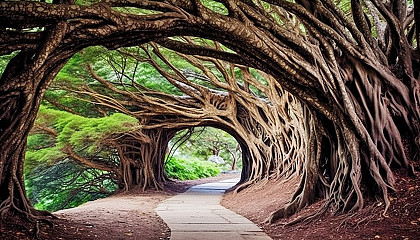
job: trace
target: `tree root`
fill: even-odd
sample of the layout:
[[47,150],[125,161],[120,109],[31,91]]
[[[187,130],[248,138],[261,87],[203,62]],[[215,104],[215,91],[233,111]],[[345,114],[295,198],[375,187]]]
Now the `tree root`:
[[342,219],[343,219],[341,223],[337,226],[337,232],[340,228],[344,228],[348,226],[358,228],[361,224],[365,224],[366,225],[370,222],[376,217],[380,218],[384,216],[382,214],[378,214],[378,206],[377,204],[373,204],[371,205],[370,205],[365,208],[365,212],[369,212],[371,213],[367,216],[362,218],[362,219],[355,221],[350,221],[350,219],[354,219],[358,217],[360,212],[356,212],[352,214],[348,214],[343,216]]
[[299,223],[304,222],[309,222],[318,218],[323,215],[327,211],[328,207],[327,204],[324,206],[319,210],[316,213],[310,214],[306,216],[301,217],[291,221],[284,224],[284,227],[292,226]]
[[35,239],[41,239],[40,234],[40,222],[46,223],[49,227],[53,228],[55,226],[54,219],[59,219],[51,213],[47,211],[38,210],[31,208],[29,213],[25,211],[12,204],[8,205],[4,206],[1,210],[4,215],[0,219],[0,225],[7,219],[7,223],[11,223],[11,219],[16,219],[17,223],[15,224],[26,230],[30,234],[32,234]]
[[295,213],[296,213],[300,204],[299,198],[296,198],[293,202],[286,204],[284,207],[277,210],[271,213],[269,217],[263,222],[268,223],[270,223],[271,224],[282,218],[286,218],[293,215]]
[[[15,179],[17,178],[11,177],[9,188],[12,189],[12,193],[16,190],[18,191],[21,197],[21,201],[19,205],[16,205],[19,203],[13,200],[17,199],[12,195],[5,199],[0,203],[0,223],[6,219],[10,220],[12,218],[20,219],[21,222],[25,223],[30,226],[30,227],[20,224],[30,233],[32,232],[35,238],[39,240],[39,223],[42,222],[46,223],[49,227],[54,227],[53,219],[59,219],[51,213],[47,211],[34,209],[29,203],[20,185],[13,185]],[[32,226],[33,231],[30,230]]]
[[238,193],[243,190],[247,188],[248,187],[253,184],[253,181],[248,181],[244,183],[243,183],[237,187],[235,188],[234,192],[235,194]]

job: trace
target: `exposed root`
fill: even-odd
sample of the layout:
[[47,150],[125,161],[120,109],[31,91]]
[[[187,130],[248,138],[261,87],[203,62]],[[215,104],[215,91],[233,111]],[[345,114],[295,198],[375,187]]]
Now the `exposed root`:
[[[29,233],[33,235],[35,239],[40,239],[40,222],[46,223],[50,227],[55,227],[54,219],[59,219],[49,212],[45,211],[36,210],[31,207],[29,213],[19,208],[15,204],[11,204],[9,208],[2,208],[3,214],[4,214],[0,220],[0,224],[7,219],[8,223],[14,222],[10,219],[19,219],[17,225],[25,229]],[[26,223],[23,226],[22,223]]]
[[252,185],[256,183],[257,181],[258,183],[258,181],[254,179],[255,180],[249,180],[243,183],[238,185],[238,186],[234,188],[234,193],[236,194],[247,188]]
[[[360,212],[356,212],[352,214],[343,215],[342,218],[343,219],[341,223],[337,226],[337,230],[338,232],[340,228],[346,228],[350,227],[359,228],[362,224],[366,225],[373,221],[377,221],[377,220],[382,218],[383,216],[382,214],[378,214],[378,208],[380,208],[381,204],[372,204],[363,209],[364,215],[368,215],[366,217],[360,218],[359,215]],[[367,211],[370,214],[366,214]]]
[[271,213],[269,217],[265,220],[265,223],[270,223],[270,224],[275,222],[282,218],[286,218],[291,216],[295,213],[296,213],[299,206],[300,205],[299,198],[295,198],[295,200],[291,203],[286,204],[284,207],[277,210]]
[[292,226],[296,224],[298,224],[304,222],[308,222],[308,223],[322,216],[328,210],[328,206],[326,205],[325,205],[315,213],[304,216],[291,221],[284,224],[284,227]]

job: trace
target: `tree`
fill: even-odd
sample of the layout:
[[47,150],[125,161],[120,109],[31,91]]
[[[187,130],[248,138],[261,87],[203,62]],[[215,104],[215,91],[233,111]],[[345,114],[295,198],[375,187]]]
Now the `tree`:
[[[273,80],[267,90],[276,98],[283,96],[279,86],[298,99],[303,106],[297,110],[299,118],[296,127],[301,134],[298,138],[305,139],[305,148],[298,147],[293,154],[304,154],[307,159],[292,162],[303,167],[301,184],[290,203],[271,214],[269,221],[291,215],[314,200],[315,195],[328,198],[326,206],[332,207],[337,211],[355,211],[364,207],[364,195],[361,186],[369,182],[376,184],[364,185],[383,197],[386,212],[390,203],[387,196],[395,181],[391,167],[401,167],[413,173],[411,161],[417,161],[420,143],[419,36],[418,24],[419,16],[419,1],[335,1],[331,0],[290,2],[285,0],[253,1],[146,1],[119,1],[107,0],[95,4],[75,5],[70,1],[55,1],[51,4],[40,2],[0,2],[1,55],[17,52],[6,68],[0,80],[0,153],[0,191],[6,193],[0,197],[0,211],[2,216],[11,212],[22,212],[35,218],[33,209],[27,204],[22,177],[22,168],[27,134],[32,125],[43,93],[59,70],[73,54],[88,46],[99,45],[112,49],[154,41],[167,48],[189,55],[198,55],[220,59],[242,66],[256,68]],[[263,178],[289,160],[282,158],[244,158],[243,176],[250,182]],[[246,113],[254,116],[236,126],[249,126],[253,133],[259,133],[254,117],[262,116],[254,107]],[[220,45],[208,46],[199,41],[185,41],[171,36],[193,36],[217,41]],[[286,152],[280,145],[269,156]],[[254,103],[251,95],[244,105],[248,106]],[[244,156],[251,153],[242,148]],[[167,118],[157,119],[167,124]]]
[[[274,95],[272,90],[276,82],[273,78],[263,79],[257,72],[251,73],[250,69],[242,68],[215,59],[205,58],[206,64],[196,57],[180,54],[184,61],[179,68],[168,60],[168,56],[175,57],[171,51],[162,51],[156,44],[152,44],[151,48],[143,47],[143,53],[134,54],[129,51],[119,51],[124,55],[151,66],[165,79],[179,90],[184,95],[175,95],[150,89],[138,84],[135,77],[126,77],[117,81],[108,81],[100,76],[92,67],[88,66],[93,78],[110,90],[104,93],[103,87],[83,86],[73,90],[79,94],[89,96],[85,101],[89,101],[93,104],[111,108],[139,119],[141,126],[141,135],[147,135],[150,142],[133,141],[125,146],[132,146],[129,151],[131,162],[137,163],[138,168],[145,165],[149,174],[140,174],[129,179],[139,179],[134,184],[150,183],[157,188],[161,188],[161,183],[167,179],[161,169],[163,165],[165,152],[169,141],[177,131],[199,126],[210,126],[224,130],[237,140],[242,149],[242,160],[246,168],[242,170],[242,177],[240,181],[243,185],[240,189],[262,179],[272,176],[290,175],[300,165],[295,163],[301,159],[302,155],[298,149],[306,146],[299,140],[301,128],[296,128],[299,124],[295,112],[302,107],[300,102],[291,102],[294,98],[278,87]],[[133,72],[128,67],[119,71],[117,75]],[[292,160],[282,161],[292,153],[296,156]],[[124,174],[128,176],[138,171],[126,170]],[[287,147],[288,154],[280,154]],[[253,91],[258,91],[261,96],[257,96]],[[285,101],[289,101],[289,106],[284,106]],[[133,153],[142,155],[134,158]],[[183,69],[188,63],[190,68]],[[129,61],[123,57],[123,62]],[[153,147],[149,150],[150,143]],[[143,184],[143,188],[149,187]],[[115,63],[120,66],[124,65]]]
[[[85,181],[89,180],[93,187],[102,185],[99,183],[106,180],[119,184],[123,189],[124,185],[122,161],[119,158],[119,150],[118,139],[127,135],[136,136],[130,132],[135,132],[139,128],[138,121],[134,118],[125,115],[120,113],[115,113],[109,116],[100,118],[89,118],[58,110],[50,109],[42,105],[29,137],[28,148],[25,161],[25,170],[26,180],[32,179],[40,177],[32,173],[33,168],[44,172],[50,169],[50,173],[60,166],[51,169],[54,165],[76,165],[61,173],[68,182],[72,182],[75,185],[72,190],[70,184],[61,186],[62,190],[70,189],[76,196],[78,183],[80,191],[90,187],[82,187],[82,185],[90,185]],[[82,174],[92,178],[85,180],[78,177]],[[48,178],[54,179],[54,175]],[[78,171],[80,174],[73,174]],[[57,182],[55,179],[50,182]],[[49,183],[51,186],[55,183]],[[105,187],[99,187],[101,190]],[[103,192],[111,193],[104,190]]]

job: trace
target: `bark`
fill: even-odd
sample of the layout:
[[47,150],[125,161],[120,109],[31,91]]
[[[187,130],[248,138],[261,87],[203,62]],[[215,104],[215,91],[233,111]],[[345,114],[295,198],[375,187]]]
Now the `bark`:
[[[418,161],[420,122],[419,49],[409,44],[413,42],[406,34],[415,23],[418,43],[418,10],[408,15],[406,5],[396,1],[386,4],[381,1],[351,1],[352,15],[347,14],[332,1],[264,1],[222,1],[228,11],[228,15],[220,15],[196,1],[117,1],[109,0],[90,6],[77,6],[69,4],[49,4],[37,2],[0,2],[1,54],[7,54],[17,50],[22,50],[9,64],[0,81],[1,101],[0,110],[2,153],[0,160],[0,187],[9,194],[1,197],[2,214],[13,208],[28,212],[21,178],[25,141],[41,96],[50,81],[72,53],[90,45],[102,45],[112,49],[140,44],[154,40],[183,54],[193,53],[196,59],[186,56],[207,78],[208,82],[227,93],[223,95],[192,82],[162,58],[173,72],[167,73],[149,58],[161,74],[187,95],[181,98],[154,92],[138,94],[116,92],[134,103],[145,107],[138,112],[154,116],[153,121],[146,121],[147,129],[176,129],[178,120],[186,127],[208,125],[224,129],[236,137],[243,150],[243,186],[273,174],[280,176],[295,174],[303,176],[301,185],[285,211],[290,215],[313,200],[314,194],[328,199],[328,206],[333,206],[336,212],[363,209],[364,197],[362,185],[374,185],[371,189],[383,198],[386,211],[389,206],[388,193],[394,183],[392,167],[401,167],[412,173],[412,161]],[[267,74],[268,84],[249,79],[243,85],[237,84],[233,74],[214,58],[232,62],[247,76],[247,67],[255,68]],[[125,6],[156,10],[157,14],[135,15],[123,13],[111,8]],[[128,114],[134,114],[123,105],[111,103],[98,94],[90,92],[92,98]],[[209,45],[187,39],[169,39],[165,37],[186,35],[215,40],[217,44]],[[202,60],[211,62],[221,72],[226,81],[219,80],[201,64]],[[271,104],[262,104],[250,90],[249,84],[263,92]],[[365,17],[365,6],[374,21]],[[40,32],[26,31],[34,27],[40,27]],[[418,1],[414,1],[414,8],[418,9]],[[220,43],[231,50],[226,52]],[[165,113],[165,118],[155,117]],[[308,133],[311,128],[318,131]]]
[[51,28],[45,33],[45,44],[41,44],[36,51],[21,51],[10,62],[4,72],[0,80],[0,117],[1,121],[0,128],[0,153],[0,190],[2,193],[0,197],[0,213],[3,219],[11,214],[18,214],[31,220],[35,220],[45,213],[32,208],[26,196],[23,178],[23,166],[26,147],[26,140],[30,130],[33,125],[40,102],[46,87],[52,80],[71,55],[65,52],[57,52],[57,48],[63,39],[67,24],[62,22]]
[[[169,141],[174,136],[177,131],[176,129],[172,129],[168,130],[164,129],[154,129],[128,134],[118,139],[114,146],[118,149],[120,170],[119,183],[121,189],[127,191],[133,188],[141,188],[143,191],[147,189],[162,189],[164,188],[163,184],[168,180],[164,170],[164,164]],[[143,136],[139,139],[139,135]]]

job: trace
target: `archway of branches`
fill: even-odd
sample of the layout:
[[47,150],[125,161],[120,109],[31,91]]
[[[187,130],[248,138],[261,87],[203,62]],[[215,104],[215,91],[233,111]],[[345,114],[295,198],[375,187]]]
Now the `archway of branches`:
[[[119,161],[106,161],[102,158],[85,156],[83,152],[79,152],[78,147],[66,143],[65,154],[80,164],[111,172],[117,179],[119,187],[124,190],[135,188],[147,189],[151,188],[162,189],[167,179],[164,170],[165,155],[169,141],[179,130],[201,126],[211,126],[227,132],[237,140],[242,150],[242,160],[243,164],[240,190],[255,182],[271,178],[287,178],[293,175],[301,175],[303,170],[306,139],[301,138],[305,133],[305,127],[302,123],[303,106],[297,99],[282,89],[273,78],[263,72],[212,58],[192,56],[174,52],[154,44],[141,46],[142,51],[130,49],[122,49],[108,56],[107,62],[116,73],[107,80],[96,70],[94,64],[87,64],[86,68],[91,78],[80,85],[64,84],[68,94],[102,108],[101,112],[116,110],[138,119],[140,127],[126,133],[107,136],[100,142],[108,149],[114,149],[113,154]],[[137,83],[136,79],[129,77],[120,78],[117,76],[137,76],[125,63],[134,60],[133,66],[146,63],[178,90],[176,94],[151,89]],[[57,136],[53,121],[37,121],[35,129]],[[177,61],[183,60],[182,68],[173,63],[171,57],[178,55]],[[60,88],[60,83],[53,83],[53,88]],[[67,109],[54,103],[58,108]]]
[[[245,186],[268,176],[281,176],[299,173],[302,177],[301,184],[290,202],[271,215],[270,221],[292,214],[313,201],[317,195],[327,199],[327,206],[337,212],[361,210],[367,192],[374,192],[382,197],[386,211],[390,205],[388,194],[395,181],[392,167],[398,166],[413,174],[412,162],[418,159],[420,123],[419,60],[419,19],[418,0],[411,4],[394,1],[389,4],[379,1],[347,1],[347,8],[339,1],[219,1],[216,8],[205,5],[200,1],[114,1],[110,0],[94,5],[72,5],[73,1],[55,1],[51,4],[39,2],[8,2],[0,4],[2,54],[20,51],[9,63],[0,81],[1,102],[0,155],[0,191],[9,193],[0,197],[0,209],[2,216],[12,212],[23,213],[35,220],[40,213],[28,205],[23,185],[22,174],[26,138],[33,123],[44,91],[57,73],[73,54],[88,46],[102,45],[111,49],[142,44],[153,41],[149,54],[138,59],[152,64],[170,82],[186,95],[175,96],[142,88],[133,83],[131,87],[138,90],[135,94],[113,85],[91,72],[95,79],[119,97],[116,101],[88,86],[78,92],[98,104],[115,109],[139,119],[143,128],[137,134],[147,141],[167,138],[157,138],[161,131],[200,125],[212,125],[234,130],[247,142],[251,159]],[[156,44],[176,51],[201,71],[200,75],[215,88],[208,88],[189,80],[189,76],[167,61]],[[222,74],[223,81],[202,63],[209,62]],[[165,70],[155,61],[156,57],[168,66]],[[238,81],[234,71],[240,71],[244,83]],[[255,92],[254,87],[264,94],[264,100]],[[193,36],[197,38],[170,38],[174,36]],[[129,12],[132,7],[146,12]],[[250,70],[255,69],[264,81]],[[136,57],[129,51],[123,53]],[[202,38],[215,41],[210,43]]]
[[[133,53],[130,49],[120,50],[118,59],[130,58],[142,63],[146,63],[154,67],[159,74],[183,94],[178,95],[150,89],[136,83],[135,78],[128,81],[110,82],[100,76],[91,65],[87,66],[92,77],[101,87],[99,88],[93,84],[81,86],[69,90],[86,101],[130,115],[138,119],[142,128],[137,131],[114,138],[118,142],[111,142],[116,146],[130,146],[126,149],[119,149],[121,162],[129,166],[140,169],[144,173],[129,175],[140,170],[128,170],[123,174],[128,174],[123,182],[139,185],[144,189],[150,187],[161,188],[166,179],[162,170],[164,158],[168,142],[177,132],[183,129],[201,126],[208,126],[217,128],[227,132],[236,139],[241,147],[243,167],[241,180],[242,188],[254,182],[271,177],[286,177],[303,172],[303,150],[307,141],[301,137],[307,134],[301,118],[305,115],[303,105],[295,98],[281,88],[271,76],[256,70],[212,58],[187,55],[162,49],[156,44],[142,46],[142,52]],[[189,64],[190,68],[186,69],[184,63],[182,68],[173,64],[167,56],[175,54]],[[125,152],[132,154],[137,147],[137,154],[148,154],[141,157],[128,156]],[[116,67],[118,74],[129,73],[129,69],[119,69]],[[123,66],[112,59],[108,59],[110,65]],[[137,158],[147,162],[132,164]],[[131,188],[131,184],[124,187]]]

